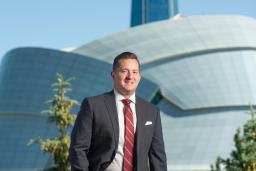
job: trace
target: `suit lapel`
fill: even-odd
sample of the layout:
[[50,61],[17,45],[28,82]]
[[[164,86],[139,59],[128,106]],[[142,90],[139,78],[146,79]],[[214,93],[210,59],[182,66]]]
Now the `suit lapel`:
[[[143,112],[143,106],[139,98],[137,96],[136,98],[136,114],[137,120],[136,137],[136,150],[137,162],[138,162],[139,156],[140,155],[138,155],[141,143],[141,139],[143,138],[142,129],[143,131],[144,122],[145,118],[144,120],[144,113],[146,112]],[[138,164],[140,163],[136,163]]]
[[108,112],[110,119],[112,123],[112,127],[114,132],[115,140],[115,145],[117,149],[119,138],[119,129],[118,118],[116,105],[114,93],[113,91],[110,92],[105,95],[105,102]]

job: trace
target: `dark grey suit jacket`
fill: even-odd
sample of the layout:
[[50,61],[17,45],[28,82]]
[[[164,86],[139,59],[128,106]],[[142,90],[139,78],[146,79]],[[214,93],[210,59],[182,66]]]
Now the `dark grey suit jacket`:
[[[70,158],[71,166],[73,171],[102,171],[107,168],[114,158],[117,150],[119,135],[119,128],[115,97],[113,91],[97,96],[87,98],[83,101],[72,132],[70,150]],[[135,139],[135,171],[159,171],[166,171],[167,169],[166,156],[164,146],[160,116],[158,108],[138,97],[136,97],[136,107],[137,123]],[[145,125],[147,121],[152,122],[150,125]]]

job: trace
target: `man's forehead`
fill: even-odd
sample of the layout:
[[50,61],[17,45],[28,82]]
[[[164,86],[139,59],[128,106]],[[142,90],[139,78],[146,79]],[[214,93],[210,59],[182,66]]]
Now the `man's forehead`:
[[138,61],[135,59],[120,59],[118,62],[119,65],[124,65],[135,64],[136,62],[136,65],[139,65]]

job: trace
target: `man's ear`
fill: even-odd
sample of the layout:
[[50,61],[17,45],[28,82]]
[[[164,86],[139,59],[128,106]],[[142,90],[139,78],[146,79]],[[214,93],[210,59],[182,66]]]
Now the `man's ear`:
[[114,72],[112,70],[111,75],[112,79],[114,79]]

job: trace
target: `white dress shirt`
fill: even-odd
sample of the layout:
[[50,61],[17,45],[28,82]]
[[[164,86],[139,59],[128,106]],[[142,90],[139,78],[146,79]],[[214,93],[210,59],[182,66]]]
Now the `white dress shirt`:
[[[118,145],[117,152],[113,160],[106,170],[104,171],[122,171],[123,160],[124,152],[123,154],[124,140],[124,134],[125,128],[124,119],[124,115],[123,111],[124,105],[121,100],[125,99],[124,96],[123,96],[115,90],[114,91],[116,104],[118,117],[119,125],[119,140]],[[132,102],[130,104],[131,109],[133,114],[134,128],[134,133],[136,130],[136,126],[137,120],[135,106],[136,101],[135,94],[135,93],[129,98]]]

